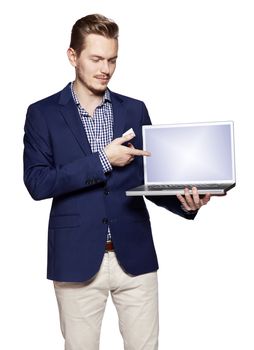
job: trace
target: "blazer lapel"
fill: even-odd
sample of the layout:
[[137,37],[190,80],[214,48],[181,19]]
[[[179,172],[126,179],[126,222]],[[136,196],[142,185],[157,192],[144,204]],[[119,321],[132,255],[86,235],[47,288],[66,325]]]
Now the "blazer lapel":
[[77,141],[85,154],[87,154],[91,153],[91,150],[84,127],[83,126],[79,115],[78,110],[73,100],[69,84],[68,84],[64,90],[62,90],[59,101],[60,107],[60,111],[64,118],[67,124],[68,125]]
[[124,128],[126,120],[126,110],[123,105],[125,104],[119,95],[112,92],[110,92],[111,94],[111,99],[113,110],[114,121],[113,130],[113,138],[121,137],[124,131]]

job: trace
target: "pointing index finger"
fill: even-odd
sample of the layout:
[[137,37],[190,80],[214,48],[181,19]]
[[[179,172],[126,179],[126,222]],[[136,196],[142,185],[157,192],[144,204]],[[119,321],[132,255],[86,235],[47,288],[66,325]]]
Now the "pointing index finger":
[[129,152],[127,152],[131,155],[138,156],[151,156],[151,153],[147,151],[133,148],[129,148]]

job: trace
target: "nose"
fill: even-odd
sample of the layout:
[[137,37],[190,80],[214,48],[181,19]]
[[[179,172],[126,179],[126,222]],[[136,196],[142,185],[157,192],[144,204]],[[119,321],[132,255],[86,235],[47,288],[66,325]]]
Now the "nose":
[[110,70],[109,69],[109,62],[107,60],[103,60],[102,62],[101,71],[103,74],[109,74]]

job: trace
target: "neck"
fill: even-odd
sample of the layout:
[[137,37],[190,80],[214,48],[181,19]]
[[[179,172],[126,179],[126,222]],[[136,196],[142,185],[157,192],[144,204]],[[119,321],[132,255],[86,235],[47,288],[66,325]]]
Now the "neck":
[[97,94],[90,90],[79,82],[80,81],[75,80],[73,86],[75,92],[82,107],[88,112],[90,116],[92,116],[96,107],[100,105],[102,101],[104,93],[103,91],[101,94]]

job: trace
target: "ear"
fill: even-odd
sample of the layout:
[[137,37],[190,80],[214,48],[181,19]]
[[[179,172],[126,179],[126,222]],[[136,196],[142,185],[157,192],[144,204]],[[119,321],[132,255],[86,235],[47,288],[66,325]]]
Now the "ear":
[[76,67],[77,63],[76,64],[77,58],[77,56],[75,50],[71,48],[68,48],[67,53],[67,54],[69,61],[73,67]]

